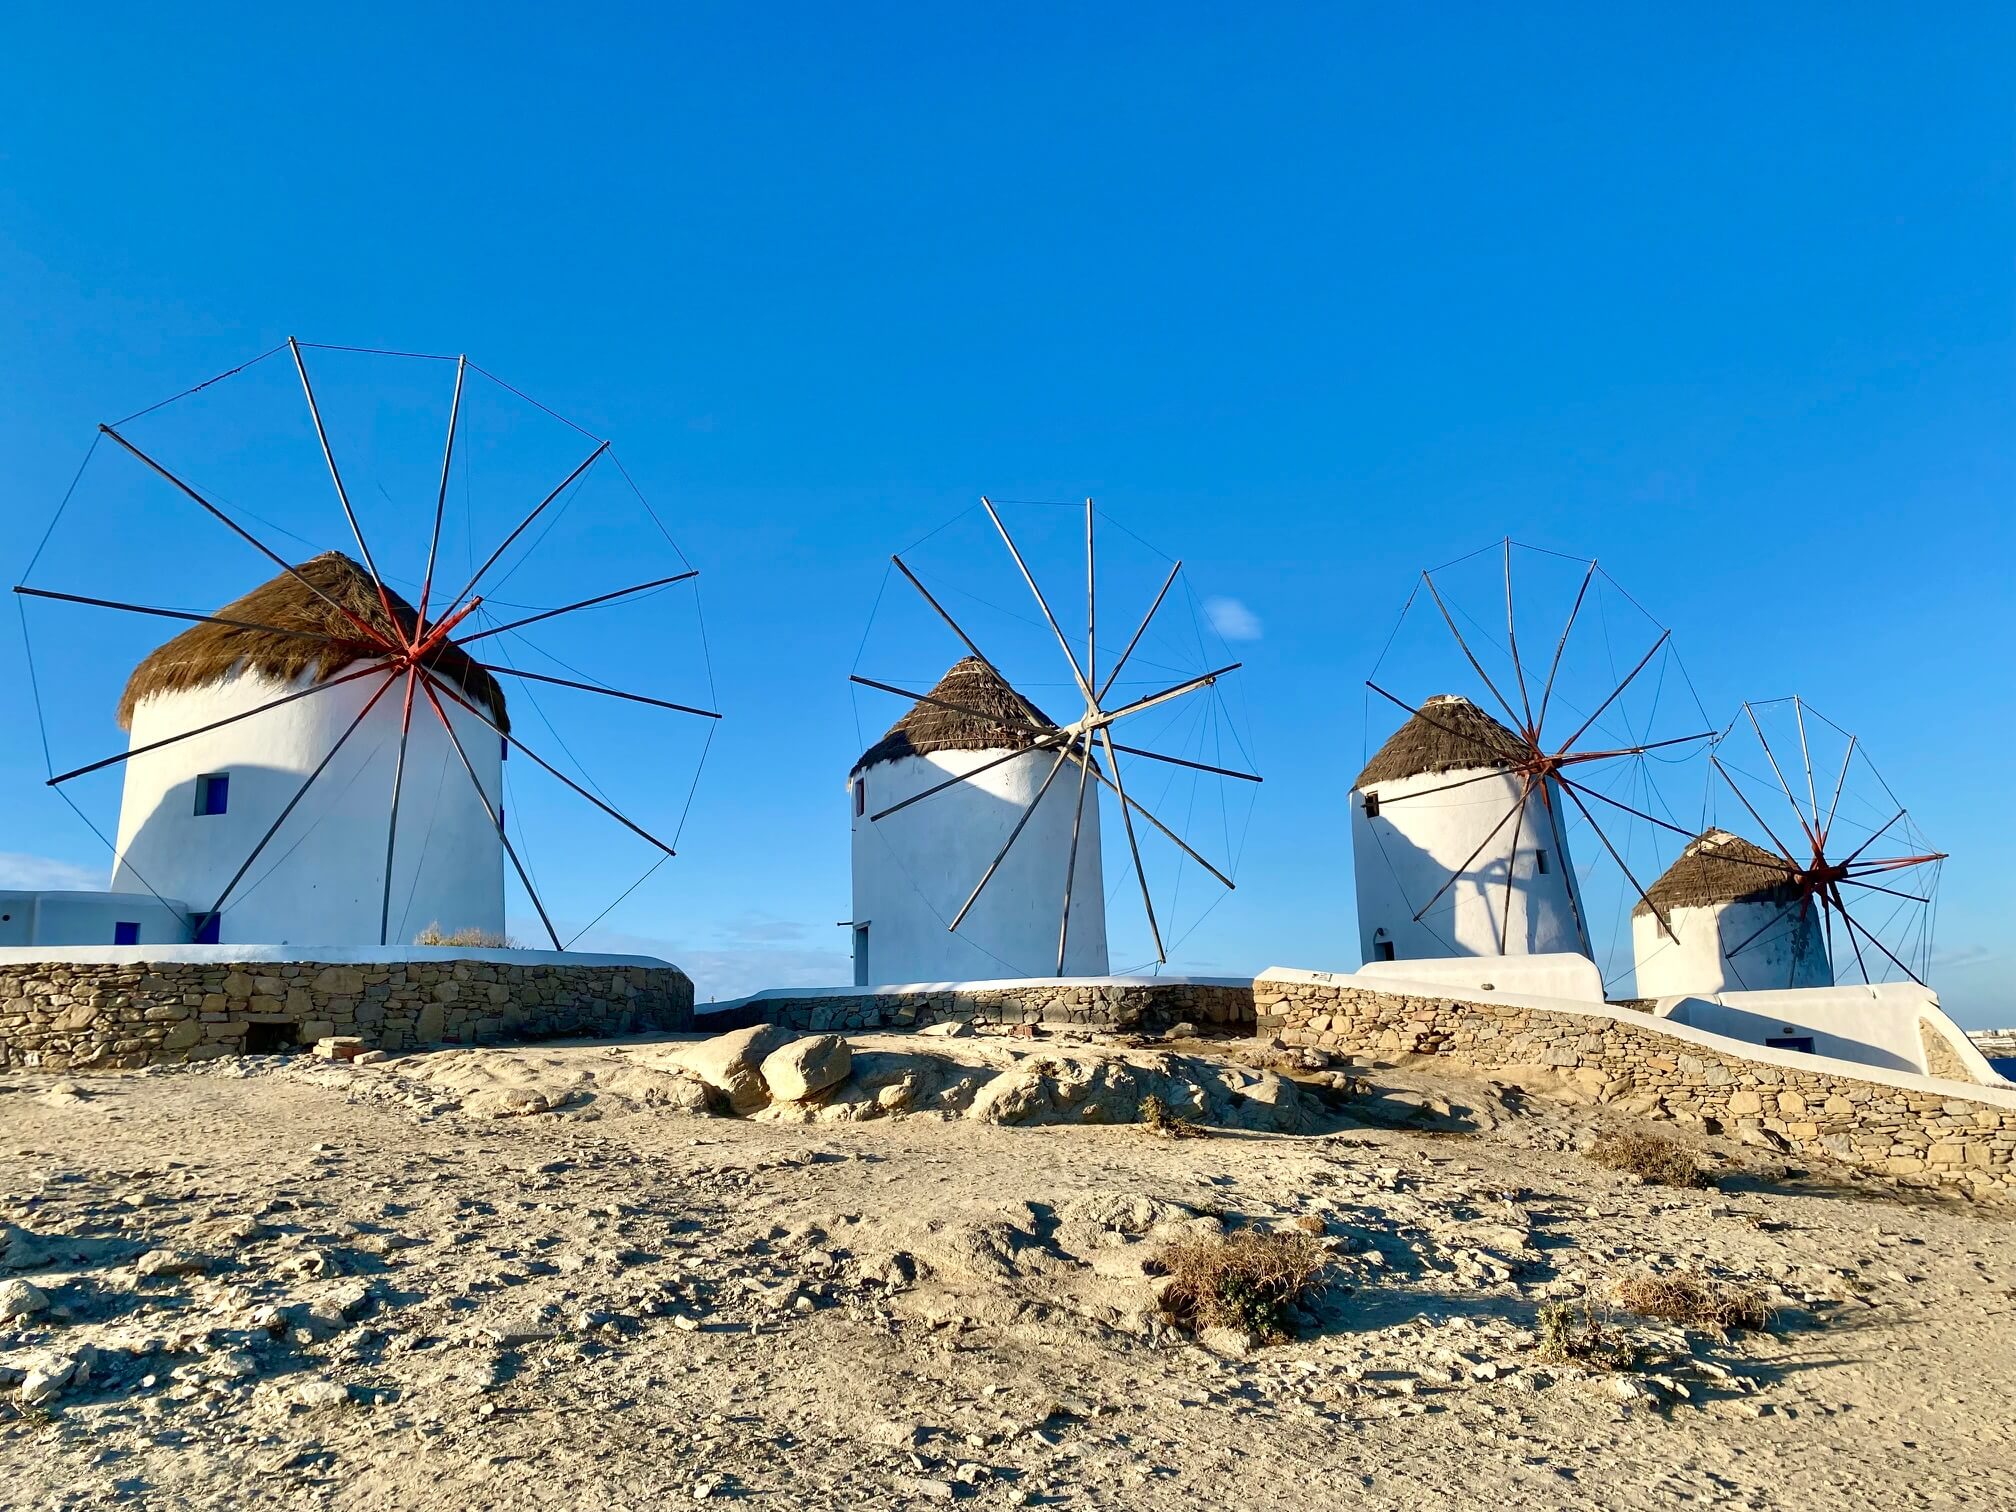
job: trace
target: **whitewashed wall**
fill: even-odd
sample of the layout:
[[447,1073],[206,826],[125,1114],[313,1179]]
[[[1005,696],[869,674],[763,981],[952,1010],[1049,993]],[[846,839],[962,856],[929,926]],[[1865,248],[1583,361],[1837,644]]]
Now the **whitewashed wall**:
[[[1472,854],[1519,797],[1521,781],[1504,772],[1458,787],[1448,787],[1480,772],[1459,770],[1372,784],[1382,803],[1377,818],[1366,819],[1363,792],[1352,793],[1352,838],[1362,959],[1374,962],[1382,929],[1398,960],[1499,955],[1499,920],[1507,914],[1507,876],[1510,869],[1510,905],[1505,954],[1580,952],[1585,948],[1574,914],[1580,898],[1565,841],[1566,821],[1559,821],[1559,839],[1537,790],[1527,799],[1524,820],[1510,819],[1418,924],[1412,916]],[[1538,873],[1534,853],[1547,851],[1548,872]],[[1409,794],[1437,788],[1450,790],[1398,801]],[[1518,827],[1517,855],[1508,859]],[[1554,790],[1556,812],[1565,800]]]
[[[363,707],[378,679],[359,679],[127,761],[112,888],[117,891],[155,890],[207,911],[266,830]],[[403,689],[397,684],[382,697],[224,904],[219,941],[361,946],[378,944],[388,819]],[[503,932],[503,854],[494,829],[439,720],[422,695],[416,701],[400,810],[389,944],[407,943],[428,924]],[[295,689],[259,675],[234,675],[201,689],[144,699],[134,711],[129,740],[136,747],[264,704]],[[458,735],[493,805],[500,801],[502,741],[492,730],[444,698]],[[195,815],[196,778],[217,771],[230,774],[229,803],[224,815]]]
[[170,894],[164,902],[144,893],[50,890],[0,891],[0,948],[36,946],[113,946],[118,922],[138,924],[141,947],[186,942],[188,905]]
[[1861,1064],[1924,1073],[1927,1069],[1918,1026],[1921,1016],[1938,1015],[1943,1020],[1936,993],[1909,982],[1771,991],[1732,992],[1662,1000],[1653,1010],[1659,1017],[1757,1046],[1771,1039],[1811,1036],[1816,1054]]
[[[1635,913],[1631,921],[1638,996],[1646,998],[1739,991],[1765,991],[1832,986],[1833,980],[1817,906],[1800,928],[1797,908],[1768,898],[1669,910],[1670,938],[1653,916]],[[1738,946],[1744,947],[1731,958],[1725,953]]]
[[[1067,763],[956,935],[947,928],[1054,764],[1054,752],[1032,751],[877,822],[868,817],[893,803],[996,758],[1000,752],[940,752],[875,764],[851,780],[866,781],[865,812],[852,817],[853,921],[867,927],[867,960],[856,962],[856,977],[868,984],[1054,975],[1077,789],[1076,766]],[[1064,976],[1103,976],[1108,970],[1097,782],[1093,778],[1086,789]]]

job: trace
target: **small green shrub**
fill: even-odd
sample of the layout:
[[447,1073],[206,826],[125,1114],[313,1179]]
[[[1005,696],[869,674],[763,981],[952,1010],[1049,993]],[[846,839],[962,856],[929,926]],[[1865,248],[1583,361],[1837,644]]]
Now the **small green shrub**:
[[1564,1302],[1545,1304],[1539,1309],[1539,1355],[1545,1361],[1559,1365],[1572,1364],[1607,1370],[1626,1370],[1635,1362],[1635,1350],[1600,1319],[1586,1297],[1579,1311],[1574,1304]]

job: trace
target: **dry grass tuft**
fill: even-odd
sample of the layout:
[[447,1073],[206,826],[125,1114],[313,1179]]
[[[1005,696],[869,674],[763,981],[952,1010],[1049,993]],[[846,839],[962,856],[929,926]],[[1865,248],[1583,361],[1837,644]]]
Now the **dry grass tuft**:
[[1618,1279],[1611,1288],[1613,1297],[1623,1307],[1640,1316],[1713,1329],[1725,1334],[1745,1329],[1763,1329],[1770,1325],[1774,1314],[1759,1292],[1709,1279],[1693,1271],[1661,1273],[1639,1271]]
[[1540,1359],[1559,1366],[1571,1364],[1606,1370],[1628,1370],[1635,1362],[1635,1353],[1630,1344],[1606,1325],[1585,1297],[1579,1313],[1574,1304],[1563,1302],[1543,1305],[1538,1312]]
[[1138,1122],[1152,1133],[1161,1137],[1175,1139],[1206,1137],[1209,1131],[1196,1123],[1173,1112],[1160,1097],[1150,1094],[1142,1099],[1139,1109]]
[[1309,1235],[1242,1230],[1228,1236],[1208,1235],[1179,1241],[1163,1254],[1162,1263],[1170,1279],[1162,1295],[1162,1307],[1175,1321],[1194,1332],[1219,1326],[1249,1331],[1268,1343],[1289,1338],[1288,1310],[1299,1301],[1319,1294],[1327,1261],[1323,1248]]
[[429,923],[415,938],[414,943],[420,946],[437,946],[510,949],[519,948],[517,940],[509,936],[472,927],[445,932],[438,923]]
[[1701,1188],[1711,1184],[1691,1152],[1677,1142],[1656,1134],[1635,1131],[1602,1135],[1588,1152],[1590,1159],[1605,1167],[1635,1175],[1647,1183],[1682,1188]]

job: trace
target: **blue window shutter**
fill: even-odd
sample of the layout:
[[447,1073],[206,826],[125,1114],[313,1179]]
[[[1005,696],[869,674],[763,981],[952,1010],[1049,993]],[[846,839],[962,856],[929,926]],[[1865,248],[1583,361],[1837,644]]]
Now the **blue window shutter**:
[[135,945],[140,943],[140,926],[138,922],[126,921],[116,921],[114,927],[115,935],[113,944],[118,945]]

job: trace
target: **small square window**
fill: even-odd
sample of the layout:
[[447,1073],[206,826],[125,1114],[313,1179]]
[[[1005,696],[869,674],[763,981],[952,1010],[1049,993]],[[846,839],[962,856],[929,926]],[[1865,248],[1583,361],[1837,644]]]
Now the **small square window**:
[[217,913],[197,913],[191,917],[193,943],[206,944],[219,944],[220,920],[221,916]]
[[1766,1036],[1765,1043],[1767,1048],[1781,1049],[1810,1054],[1815,1053],[1815,1038],[1810,1035],[1785,1035],[1783,1036]]
[[198,816],[222,815],[228,810],[229,778],[226,773],[202,774],[196,779],[194,812]]
[[1389,962],[1395,960],[1395,947],[1393,941],[1381,939],[1374,942],[1375,960]]
[[856,778],[853,787],[853,811],[856,818],[865,815],[865,775]]
[[1369,819],[1377,817],[1380,810],[1379,799],[1376,792],[1365,792],[1363,800],[1363,808],[1365,817]]
[[140,924],[136,921],[116,921],[114,927],[114,945],[137,945],[140,941]]
[[1536,873],[1540,875],[1547,875],[1549,870],[1548,855],[1545,850],[1535,850],[1535,865]]

